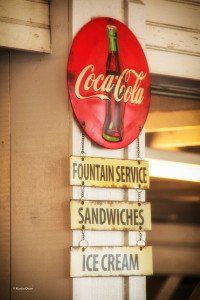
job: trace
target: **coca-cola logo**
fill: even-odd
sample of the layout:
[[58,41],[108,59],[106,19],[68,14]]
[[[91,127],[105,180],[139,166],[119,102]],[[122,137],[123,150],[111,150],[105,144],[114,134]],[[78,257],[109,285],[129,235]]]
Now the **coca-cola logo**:
[[[142,82],[145,78],[147,74],[142,71],[138,73],[133,69],[124,69],[120,76],[116,75],[110,75],[105,76],[104,74],[95,75],[95,66],[91,64],[85,67],[80,73],[76,81],[75,88],[75,93],[78,99],[85,99],[97,97],[102,100],[110,100],[106,93],[110,93],[114,88],[114,97],[116,102],[124,101],[126,104],[129,100],[131,102],[129,103],[140,104],[144,101],[144,88],[140,86]],[[93,91],[94,94],[85,96],[81,95],[80,86],[83,86],[84,91]],[[134,85],[128,84],[131,76],[135,77],[134,78]]]
[[86,24],[79,32],[75,38],[72,45],[69,57],[67,71],[67,76],[69,95],[74,114],[82,129],[86,134],[90,138],[96,143],[104,147],[112,149],[118,149],[128,146],[139,134],[145,122],[149,110],[150,94],[150,79],[148,67],[144,53],[138,41],[131,31],[122,23],[114,19],[108,18],[97,18]]

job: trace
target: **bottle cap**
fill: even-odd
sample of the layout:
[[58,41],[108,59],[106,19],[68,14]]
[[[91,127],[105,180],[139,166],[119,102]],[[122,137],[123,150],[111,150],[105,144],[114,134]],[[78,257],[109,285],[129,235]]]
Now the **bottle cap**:
[[108,35],[112,37],[117,37],[117,27],[112,25],[107,25],[107,27]]

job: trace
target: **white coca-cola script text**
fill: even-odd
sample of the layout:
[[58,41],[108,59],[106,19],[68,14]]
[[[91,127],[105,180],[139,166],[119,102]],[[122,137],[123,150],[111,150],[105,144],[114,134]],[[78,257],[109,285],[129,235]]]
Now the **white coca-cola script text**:
[[[145,78],[147,74],[142,71],[139,73],[132,69],[124,69],[119,76],[110,74],[106,76],[104,74],[100,74],[96,77],[95,70],[95,66],[92,64],[85,67],[80,73],[76,81],[75,88],[75,92],[76,96],[80,99],[85,99],[90,98],[97,97],[102,100],[109,100],[109,93],[114,93],[114,97],[116,102],[124,101],[126,104],[129,100],[133,104],[141,104],[144,99],[144,88],[140,86],[142,82]],[[81,92],[81,87],[86,93],[88,90],[88,95]]]

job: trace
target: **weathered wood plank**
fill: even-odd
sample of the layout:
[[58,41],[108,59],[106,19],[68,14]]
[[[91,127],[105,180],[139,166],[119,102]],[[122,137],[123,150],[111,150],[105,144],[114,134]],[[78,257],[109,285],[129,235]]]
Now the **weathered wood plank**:
[[196,79],[200,79],[199,69],[200,65],[199,57],[187,55],[185,54],[178,54],[159,50],[147,49],[145,52],[146,54],[151,74],[152,73],[166,75],[175,76],[185,78]]
[[0,16],[0,47],[4,47],[9,48],[23,50],[50,53],[51,50],[50,45],[50,35],[49,12],[49,3],[44,3],[28,1],[20,0],[22,1],[12,1],[0,0],[1,9]]
[[127,247],[71,247],[71,251],[70,256],[71,256],[70,277],[100,277],[125,276],[153,275],[152,254],[152,246],[144,247],[131,247],[129,246]]
[[173,26],[178,26],[183,28],[181,29],[193,29],[197,30],[200,29],[199,20],[200,6],[195,4],[193,5],[192,1],[185,1],[185,3],[181,3],[181,1],[173,1],[155,0],[151,1],[147,0],[143,0],[146,6],[146,17],[147,21]]
[[19,24],[7,23],[0,21],[0,46],[3,47],[15,49],[31,51],[42,52],[50,53],[50,33],[49,29],[28,26]]
[[70,200],[71,229],[98,230],[120,230],[124,231],[128,230],[137,231],[141,230],[145,231],[147,230],[151,230],[151,207],[150,203],[135,203],[131,201],[105,201],[97,200],[99,201],[89,200]]
[[45,24],[48,29],[49,27],[49,5],[48,1],[38,2],[22,0],[0,0],[0,5],[1,9],[0,14],[0,20],[1,20],[5,22],[20,22],[28,25],[29,26],[34,25],[36,23],[41,26],[45,26]]
[[144,0],[147,14],[146,19],[146,29],[148,33],[146,37],[146,53],[148,60],[151,73],[161,74],[196,79],[200,79],[199,71],[200,65],[199,55],[200,49],[200,40],[199,36],[200,32],[199,21],[200,6],[194,5],[191,3],[179,3],[176,1],[166,1],[160,0],[150,1]]
[[147,30],[146,47],[148,49],[176,53],[183,54],[200,57],[200,36],[199,32],[189,31],[174,26],[172,28],[162,24],[157,24],[148,22],[146,29]]
[[142,160],[131,160],[108,158],[93,157],[85,156],[86,157],[78,156],[70,156],[70,185],[81,186],[101,187],[116,188],[136,188],[149,189],[149,174],[148,161]]

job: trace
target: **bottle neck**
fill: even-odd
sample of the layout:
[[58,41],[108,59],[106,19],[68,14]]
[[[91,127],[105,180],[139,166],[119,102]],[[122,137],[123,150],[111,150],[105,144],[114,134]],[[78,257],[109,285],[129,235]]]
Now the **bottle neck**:
[[109,52],[116,52],[117,54],[118,50],[118,41],[117,36],[111,36],[107,37],[109,38]]

